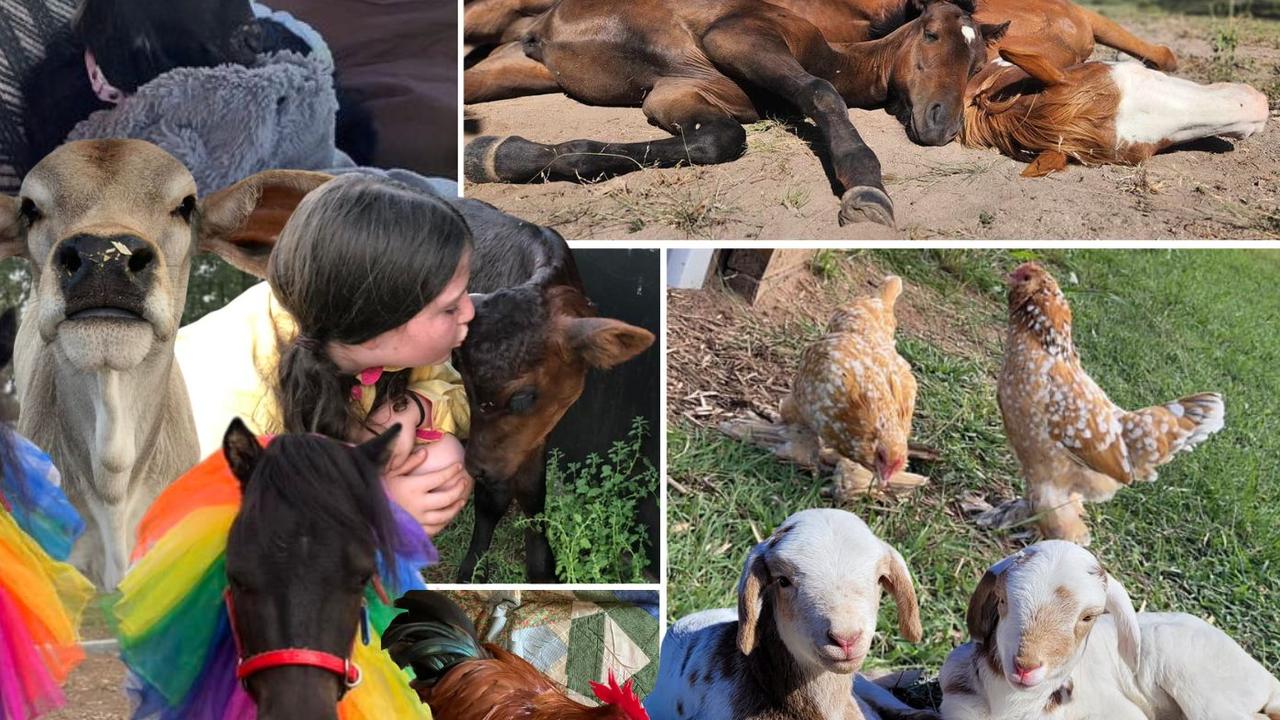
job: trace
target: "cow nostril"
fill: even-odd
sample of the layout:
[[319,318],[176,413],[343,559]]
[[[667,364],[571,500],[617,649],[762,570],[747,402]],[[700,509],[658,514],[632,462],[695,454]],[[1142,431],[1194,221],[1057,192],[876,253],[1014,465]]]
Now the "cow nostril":
[[136,274],[148,268],[156,257],[154,253],[150,248],[144,247],[134,251],[129,258],[128,263],[128,267],[129,271]]
[[79,270],[82,265],[82,259],[77,249],[69,245],[64,245],[58,253],[58,261],[62,268],[68,273],[73,274]]

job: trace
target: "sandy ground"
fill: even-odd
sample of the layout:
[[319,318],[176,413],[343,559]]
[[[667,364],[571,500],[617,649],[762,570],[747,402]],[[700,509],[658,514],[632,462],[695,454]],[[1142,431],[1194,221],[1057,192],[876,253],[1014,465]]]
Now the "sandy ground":
[[[748,127],[748,154],[733,163],[717,166],[648,170],[590,185],[561,182],[522,185],[468,184],[466,194],[494,204],[521,217],[554,227],[570,239],[915,239],[920,238],[1061,239],[1280,238],[1280,38],[1280,21],[1240,21],[1142,12],[1132,9],[1104,10],[1142,36],[1171,46],[1181,59],[1180,74],[1201,81],[1229,79],[1252,83],[1271,97],[1273,119],[1263,132],[1241,142],[1213,139],[1155,157],[1142,167],[1071,168],[1044,179],[1019,178],[1023,165],[991,151],[965,148],[956,143],[938,149],[912,145],[901,126],[885,112],[851,110],[851,119],[881,160],[888,190],[895,203],[897,230],[864,223],[842,228],[835,222],[839,207],[818,157],[787,125],[769,120]],[[483,135],[517,134],[543,143],[582,138],[635,141],[662,137],[638,109],[590,107],[556,94],[468,106],[467,115]],[[1214,40],[1234,27],[1239,44],[1234,51],[1214,51]],[[1096,57],[1114,60],[1117,52],[1100,48]]]
[[64,689],[69,703],[61,709],[43,717],[43,720],[125,720],[130,717],[130,704],[122,688],[126,669],[116,656],[111,654],[89,654],[85,661],[73,671]]

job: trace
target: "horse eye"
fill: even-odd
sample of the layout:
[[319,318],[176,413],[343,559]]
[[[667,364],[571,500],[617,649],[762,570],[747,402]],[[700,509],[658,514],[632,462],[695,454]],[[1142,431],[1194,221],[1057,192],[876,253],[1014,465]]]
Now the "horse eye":
[[924,33],[924,38],[926,42],[936,42],[939,38],[938,34],[926,30]]
[[791,580],[785,576],[780,576],[777,581],[779,586],[783,588],[790,587],[792,584]]
[[189,195],[184,198],[179,206],[172,211],[172,215],[180,217],[185,221],[189,222],[196,206],[196,200],[194,195]]
[[536,403],[536,391],[529,390],[518,392],[511,396],[508,402],[508,409],[514,413],[521,413],[529,411]]
[[26,221],[29,226],[43,217],[39,209],[31,199],[27,198],[23,198],[19,210],[20,214]]

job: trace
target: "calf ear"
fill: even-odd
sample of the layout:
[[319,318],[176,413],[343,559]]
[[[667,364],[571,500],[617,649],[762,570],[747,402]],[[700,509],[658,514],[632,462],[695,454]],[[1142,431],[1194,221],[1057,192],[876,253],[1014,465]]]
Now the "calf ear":
[[631,359],[648,348],[654,341],[654,335],[649,331],[614,319],[598,318],[578,318],[571,321],[567,333],[569,347],[593,367],[607,369]]
[[0,195],[0,259],[23,256],[25,252],[21,238],[19,216],[20,202],[18,198],[6,195]]
[[763,593],[765,588],[771,580],[764,556],[764,543],[753,548],[744,566],[738,588],[738,634],[737,641],[739,649],[744,655],[750,655],[756,647],[758,623],[762,611]]
[[1065,75],[1060,68],[1053,65],[1046,59],[1037,53],[1005,48],[1001,48],[999,52],[1000,56],[1007,61],[1017,66],[1042,83],[1047,86],[1062,84],[1066,79]]
[[998,24],[989,24],[983,23],[979,25],[979,31],[984,40],[987,45],[991,45],[1002,39],[1005,35],[1010,25],[1010,21]]
[[1132,671],[1136,673],[1138,669],[1138,660],[1141,640],[1138,620],[1129,596],[1122,584],[1113,576],[1108,573],[1106,577],[1106,600],[1105,609],[1112,617],[1117,633],[1119,653]]
[[886,543],[884,543],[885,552],[881,570],[880,583],[894,598],[898,613],[900,632],[911,642],[919,642],[922,638],[922,629],[917,598],[912,578],[900,553]]
[[257,439],[239,417],[232,420],[224,436],[223,445],[223,452],[233,474],[239,481],[242,487],[246,487],[264,450]]
[[255,174],[207,197],[201,202],[198,245],[201,251],[213,252],[237,268],[260,278],[265,277],[268,258],[280,232],[303,197],[332,178],[328,174],[291,170],[270,170]]

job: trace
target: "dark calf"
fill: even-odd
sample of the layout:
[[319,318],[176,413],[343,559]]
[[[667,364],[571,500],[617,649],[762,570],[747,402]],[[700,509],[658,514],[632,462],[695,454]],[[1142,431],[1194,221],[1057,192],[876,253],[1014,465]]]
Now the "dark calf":
[[[459,581],[470,581],[480,556],[488,549],[497,524],[514,498],[527,517],[544,511],[546,490],[544,465],[547,436],[581,394],[589,368],[608,368],[628,360],[653,344],[653,333],[617,320],[595,317],[596,310],[584,294],[578,272],[566,243],[554,232],[521,222],[507,232],[476,235],[471,288],[484,294],[473,296],[477,310],[466,341],[454,357],[465,382],[472,410],[472,425],[467,447],[467,467],[476,482],[476,520],[471,544],[459,571]],[[546,535],[532,528],[526,531],[526,570],[530,581],[555,582],[555,564]],[[483,222],[476,212],[498,212],[479,204],[467,203],[468,222]]]

